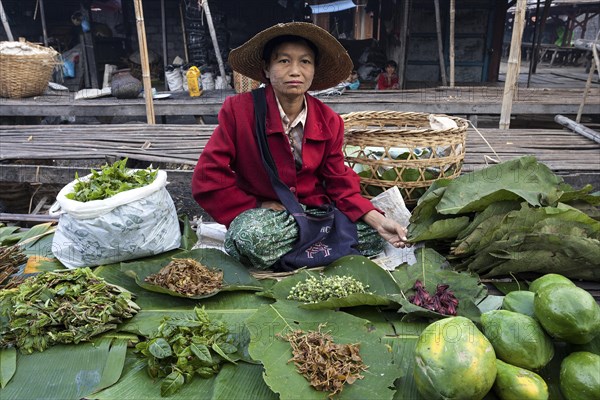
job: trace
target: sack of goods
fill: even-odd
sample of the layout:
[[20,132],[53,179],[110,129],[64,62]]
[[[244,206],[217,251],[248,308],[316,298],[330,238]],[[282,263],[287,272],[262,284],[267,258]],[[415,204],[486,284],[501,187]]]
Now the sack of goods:
[[104,166],[101,171],[92,170],[91,174],[75,180],[67,185],[58,193],[56,201],[50,211],[50,215],[60,215],[58,227],[53,240],[52,251],[55,257],[68,268],[103,265],[162,253],[179,247],[181,239],[179,224],[175,206],[166,188],[167,182],[167,175],[165,171],[150,168],[144,169],[130,169],[125,167],[127,158],[110,165]]

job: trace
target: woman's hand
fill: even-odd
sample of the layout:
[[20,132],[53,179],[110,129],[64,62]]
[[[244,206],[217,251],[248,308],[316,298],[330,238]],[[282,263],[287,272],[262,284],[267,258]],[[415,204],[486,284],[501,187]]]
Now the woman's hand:
[[276,211],[283,211],[287,209],[280,202],[274,201],[265,201],[260,204],[260,208],[265,208],[270,209]]
[[384,239],[395,247],[400,248],[408,247],[411,245],[407,241],[406,235],[407,233],[406,228],[395,221],[387,217],[375,210],[371,210],[362,217],[363,221],[375,229]]

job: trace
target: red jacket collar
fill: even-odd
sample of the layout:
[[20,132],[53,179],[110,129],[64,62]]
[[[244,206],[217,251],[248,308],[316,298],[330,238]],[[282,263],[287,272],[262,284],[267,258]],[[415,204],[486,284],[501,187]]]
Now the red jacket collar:
[[[306,94],[307,105],[308,109],[306,124],[304,128],[304,135],[306,139],[317,141],[322,141],[330,139],[332,135],[331,131],[321,122],[325,119],[321,114],[320,109],[317,103],[318,101],[311,96]],[[266,131],[268,135],[283,132],[283,127],[273,89],[269,84],[265,89],[266,100],[267,104]]]

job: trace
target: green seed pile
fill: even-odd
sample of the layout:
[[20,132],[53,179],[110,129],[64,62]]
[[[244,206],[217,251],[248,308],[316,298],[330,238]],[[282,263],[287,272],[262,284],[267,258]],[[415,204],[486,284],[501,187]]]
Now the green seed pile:
[[306,303],[315,303],[325,301],[334,298],[339,298],[346,297],[355,293],[367,293],[368,285],[363,285],[363,283],[350,276],[320,276],[319,278],[311,276],[305,280],[295,285],[291,290],[287,298],[291,300],[295,300]]

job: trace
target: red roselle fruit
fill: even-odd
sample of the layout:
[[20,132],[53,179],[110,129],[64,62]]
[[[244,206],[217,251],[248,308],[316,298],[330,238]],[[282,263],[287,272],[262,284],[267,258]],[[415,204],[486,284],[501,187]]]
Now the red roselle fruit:
[[423,284],[420,280],[416,280],[415,284],[413,287],[416,293],[408,299],[413,304],[439,313],[443,315],[456,315],[456,310],[458,306],[458,301],[453,292],[449,289],[449,285],[439,284],[437,286],[435,294],[432,296],[428,293]]

